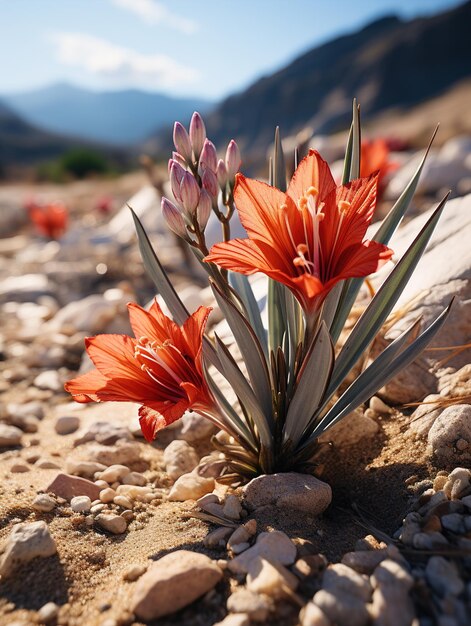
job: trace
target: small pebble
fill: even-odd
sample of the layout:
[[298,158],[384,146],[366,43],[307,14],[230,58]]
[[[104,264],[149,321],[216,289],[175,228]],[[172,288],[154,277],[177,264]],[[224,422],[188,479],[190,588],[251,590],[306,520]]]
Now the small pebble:
[[24,463],[16,463],[10,467],[10,472],[13,473],[25,473],[30,471],[30,469],[28,465]]
[[40,622],[47,624],[57,619],[59,613],[59,609],[58,605],[53,602],[49,602],[44,605],[39,609],[38,614],[38,618]]
[[109,503],[113,501],[116,496],[116,491],[110,488],[106,488],[100,492],[100,501],[103,503]]
[[121,534],[125,532],[127,528],[127,524],[125,519],[119,515],[108,515],[100,514],[95,517],[95,522],[102,528],[114,534]]
[[147,569],[146,565],[139,564],[135,564],[128,567],[123,574],[123,580],[130,582],[136,581],[137,579],[145,573]]
[[240,519],[240,515],[242,510],[241,504],[237,496],[233,495],[228,495],[224,503],[223,510],[223,515],[228,518],[237,520]]
[[37,467],[41,469],[60,469],[60,466],[55,462],[49,459],[45,459],[41,458],[35,462],[35,467]]
[[57,434],[63,435],[67,435],[77,431],[80,426],[80,419],[76,416],[62,416],[57,419],[54,427]]
[[113,501],[116,505],[120,506],[125,509],[131,509],[133,508],[133,504],[131,500],[125,496],[121,495],[118,495],[114,497]]
[[33,500],[32,507],[35,511],[45,512],[49,512],[55,507],[56,503],[52,497],[47,494],[40,494]]
[[71,509],[75,512],[82,512],[86,513],[90,512],[92,503],[88,496],[77,496],[73,498],[70,503]]

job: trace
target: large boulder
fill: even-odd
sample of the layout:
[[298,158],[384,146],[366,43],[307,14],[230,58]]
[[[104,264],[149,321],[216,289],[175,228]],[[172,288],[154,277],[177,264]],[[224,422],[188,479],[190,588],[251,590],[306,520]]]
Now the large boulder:
[[[454,305],[446,323],[428,348],[458,346],[468,343],[471,335],[471,248],[468,239],[471,228],[471,194],[463,197],[448,202],[427,249],[395,307],[395,313],[402,312],[399,320],[387,337],[394,338],[421,315],[423,322],[423,327],[427,327],[455,297]],[[392,403],[402,403],[422,400],[424,396],[437,391],[438,381],[434,371],[438,363],[449,352],[427,350],[423,354],[397,378],[385,387],[382,394]],[[389,244],[394,251],[397,259],[401,257],[432,213],[433,208],[417,217],[399,230]],[[447,361],[447,365],[457,369],[469,362],[469,352],[461,351]]]

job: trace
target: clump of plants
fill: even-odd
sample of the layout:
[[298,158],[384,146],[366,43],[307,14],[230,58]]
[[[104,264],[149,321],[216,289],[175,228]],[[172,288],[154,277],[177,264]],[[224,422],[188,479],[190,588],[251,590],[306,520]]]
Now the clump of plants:
[[[162,198],[162,213],[170,229],[186,242],[207,273],[217,306],[221,309],[242,358],[238,362],[219,336],[205,331],[211,308],[188,312],[168,278],[137,216],[133,213],[141,253],[146,269],[174,319],[167,318],[156,300],[148,311],[131,302],[129,313],[134,336],[100,335],[86,340],[86,347],[96,369],[67,383],[66,388],[78,402],[133,401],[140,404],[140,422],[144,435],[150,442],[161,429],[175,421],[191,408],[231,435],[227,444],[215,443],[226,457],[224,472],[228,480],[282,471],[313,472],[320,436],[370,398],[398,372],[414,360],[444,324],[449,307],[426,329],[419,330],[419,319],[391,343],[349,384],[347,379],[374,340],[395,305],[425,249],[445,205],[446,196],[409,247],[389,272],[345,340],[338,342],[364,280],[392,260],[393,251],[387,245],[412,200],[425,159],[394,206],[370,239],[365,238],[376,208],[378,172],[361,178],[359,110],[355,102],[341,184],[336,183],[327,163],[313,150],[296,165],[294,174],[288,184],[278,131],[269,170],[269,184],[247,178],[239,171],[241,160],[237,144],[231,141],[222,160],[207,136],[202,118],[195,112],[188,131],[177,122],[174,129],[175,150],[168,164],[173,199]],[[267,296],[268,322],[265,326],[248,276],[260,272],[268,277]],[[221,223],[221,241],[209,249],[204,235],[211,215]],[[229,383],[238,401],[231,404],[214,380],[216,370]],[[236,210],[248,237],[231,239],[231,219]]]

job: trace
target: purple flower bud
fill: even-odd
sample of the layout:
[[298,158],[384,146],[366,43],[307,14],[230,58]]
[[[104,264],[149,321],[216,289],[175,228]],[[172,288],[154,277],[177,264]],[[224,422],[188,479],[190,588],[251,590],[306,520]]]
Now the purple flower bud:
[[170,230],[171,230],[180,237],[185,238],[187,237],[186,228],[184,220],[180,212],[174,204],[165,197],[163,197],[161,203],[161,207],[163,216]]
[[191,162],[192,158],[192,150],[190,141],[189,136],[186,130],[180,122],[175,122],[174,126],[173,137],[174,143],[177,151],[187,162]]
[[203,189],[200,194],[200,198],[197,209],[197,218],[199,226],[202,232],[206,227],[207,223],[211,214],[212,206],[212,201],[210,196],[207,191]]
[[185,172],[180,184],[180,194],[183,207],[189,215],[194,215],[199,201],[200,191],[198,184],[193,175],[189,172]]
[[174,151],[172,153],[172,159],[178,163],[184,168],[186,168],[186,163],[184,158],[178,152]]
[[233,179],[238,171],[241,164],[241,158],[240,151],[235,141],[231,140],[227,148],[225,162],[227,170],[228,177],[230,181]]
[[194,112],[191,119],[189,130],[189,135],[194,154],[196,159],[198,160],[206,138],[206,131],[204,123],[202,118],[198,112]]
[[209,194],[213,198],[217,198],[219,190],[218,182],[215,174],[211,169],[207,169],[203,172],[202,179],[202,183],[203,187]]
[[227,183],[228,177],[226,166],[223,160],[221,158],[218,162],[216,172],[219,185],[224,190]]
[[169,176],[173,195],[176,201],[180,203],[182,202],[180,187],[181,182],[186,171],[178,162],[174,160],[169,160]]
[[216,149],[214,145],[210,140],[206,139],[204,143],[203,148],[200,155],[199,162],[199,169],[203,170],[208,169],[215,173],[217,168],[217,156]]

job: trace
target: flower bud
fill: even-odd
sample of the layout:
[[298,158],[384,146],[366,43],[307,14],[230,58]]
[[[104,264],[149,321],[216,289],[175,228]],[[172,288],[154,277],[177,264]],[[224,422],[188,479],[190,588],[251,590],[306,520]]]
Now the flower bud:
[[199,168],[201,172],[208,169],[215,173],[217,168],[217,156],[216,149],[214,145],[210,140],[206,139],[204,143],[203,148],[200,155],[199,164]]
[[180,184],[180,191],[182,206],[189,215],[193,215],[197,207],[199,201],[200,191],[198,184],[193,175],[189,172],[185,172]]
[[216,171],[218,183],[222,190],[224,190],[226,186],[228,178],[227,170],[224,162],[221,158],[218,162]]
[[178,163],[184,168],[186,168],[186,162],[182,155],[175,151],[173,151],[172,154],[172,159]]
[[174,144],[179,154],[189,163],[191,162],[192,158],[192,150],[190,141],[189,136],[186,130],[180,122],[175,122],[174,126],[173,137]]
[[206,131],[204,123],[202,118],[198,112],[194,112],[191,119],[189,130],[189,135],[195,158],[198,160],[204,144],[206,137]]
[[197,218],[199,226],[202,232],[206,227],[207,223],[211,214],[212,206],[212,201],[210,196],[207,191],[203,189],[200,194],[200,198],[197,209]]
[[172,192],[176,201],[180,203],[182,202],[180,187],[181,182],[186,171],[178,162],[174,160],[169,160],[169,175]]
[[180,212],[174,204],[165,197],[163,197],[161,203],[161,207],[163,216],[170,230],[180,237],[185,238],[187,237],[186,228],[185,223],[182,216]]
[[240,151],[235,141],[231,140],[227,148],[225,162],[227,170],[229,181],[234,180],[235,176],[238,171],[241,164],[241,158]]
[[217,198],[219,190],[218,182],[215,174],[211,169],[207,169],[203,172],[202,179],[202,186],[208,193],[212,198]]

